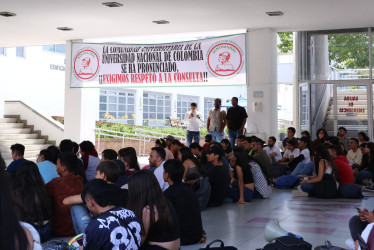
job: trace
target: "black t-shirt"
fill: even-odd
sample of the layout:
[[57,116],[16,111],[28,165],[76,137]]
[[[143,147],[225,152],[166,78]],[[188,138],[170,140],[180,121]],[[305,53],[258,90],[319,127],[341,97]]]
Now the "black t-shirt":
[[226,118],[228,121],[228,126],[229,130],[235,131],[239,130],[242,124],[243,120],[244,119],[248,117],[246,110],[242,107],[241,106],[238,106],[234,107],[230,107],[227,112]]
[[170,200],[174,207],[178,218],[180,229],[180,237],[182,245],[186,245],[195,244],[201,239],[203,232],[201,213],[198,201],[196,196],[190,185],[181,184],[174,184],[164,191],[164,195]]
[[222,205],[227,194],[227,192],[230,182],[230,176],[229,172],[227,168],[221,165],[219,166],[214,166],[210,168],[207,172],[211,186],[211,195],[208,206],[217,206]]
[[[250,169],[251,168],[249,168],[245,170],[244,169],[240,167],[242,169],[243,177],[243,183],[245,184],[249,184],[254,183],[254,181],[252,173]],[[237,181],[238,180],[236,168],[235,166],[233,169],[234,170],[233,175],[234,173],[234,177]]]
[[112,200],[114,206],[122,207],[126,207],[127,206],[128,194],[128,190],[124,189],[122,189],[116,185],[114,184],[110,184],[110,192]]

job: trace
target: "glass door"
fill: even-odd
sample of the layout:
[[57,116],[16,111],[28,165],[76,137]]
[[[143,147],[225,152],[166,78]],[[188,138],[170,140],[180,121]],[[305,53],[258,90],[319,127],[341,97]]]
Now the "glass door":
[[300,132],[305,130],[309,131],[310,129],[309,125],[310,123],[310,110],[309,112],[310,106],[310,99],[309,84],[307,83],[303,83],[299,85],[299,122]]

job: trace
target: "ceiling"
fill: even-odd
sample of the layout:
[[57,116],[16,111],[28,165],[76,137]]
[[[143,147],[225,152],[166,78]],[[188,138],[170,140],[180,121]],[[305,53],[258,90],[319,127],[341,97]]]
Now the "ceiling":
[[[273,28],[277,31],[291,31],[325,29],[336,29],[374,26],[374,0],[368,0],[260,0],[192,0],[187,1],[175,0],[116,0],[124,5],[119,8],[111,8],[101,5],[105,1],[93,0],[0,0],[0,11],[15,12],[17,16],[8,18],[0,16],[0,47],[26,46],[63,43],[67,40],[152,35],[227,30]],[[265,12],[278,10],[284,12],[283,17],[268,17]],[[153,23],[151,21],[164,19],[171,23],[162,25]],[[74,31],[60,31],[55,28],[63,26],[72,27]]]

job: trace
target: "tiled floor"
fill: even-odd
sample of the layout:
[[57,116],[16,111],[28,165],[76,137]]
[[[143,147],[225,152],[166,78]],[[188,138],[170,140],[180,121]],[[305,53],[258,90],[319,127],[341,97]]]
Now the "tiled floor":
[[[262,247],[267,244],[264,238],[264,228],[268,221],[272,219],[277,219],[285,230],[301,236],[315,247],[322,244],[328,239],[333,245],[345,247],[345,240],[350,237],[348,226],[348,222],[351,217],[357,213],[355,207],[374,209],[374,197],[366,197],[362,200],[345,199],[325,200],[303,197],[293,197],[290,190],[284,190],[274,189],[273,194],[271,199],[261,200],[255,200],[246,205],[230,204],[226,204],[221,207],[208,209],[202,212],[203,225],[208,237],[207,243],[215,239],[220,239],[224,241],[226,245],[230,245],[235,246],[239,249],[246,249],[253,250]],[[187,246],[180,248],[183,250],[198,249],[205,246],[206,244]],[[370,193],[367,195],[374,195]]]

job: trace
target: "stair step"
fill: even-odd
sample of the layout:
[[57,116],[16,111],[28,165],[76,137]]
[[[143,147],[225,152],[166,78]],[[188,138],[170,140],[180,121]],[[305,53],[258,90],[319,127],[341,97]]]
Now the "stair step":
[[0,123],[16,123],[17,122],[17,118],[0,118]]
[[[25,151],[24,156],[26,158],[36,158],[37,154],[41,153],[40,152],[40,150],[33,150],[31,151]],[[5,159],[3,160],[7,160],[12,159],[11,153],[9,149],[8,151],[9,152],[1,153],[3,158]],[[49,146],[44,147],[46,148]]]
[[[33,144],[31,145],[24,145],[25,147],[25,152],[32,151],[39,151],[43,149],[47,149],[52,144]],[[10,146],[2,146],[1,144],[0,148],[0,152],[4,152],[5,153],[10,152]]]
[[0,123],[0,128],[23,128],[24,126],[24,124],[22,123]]
[[[338,114],[338,120],[367,120],[367,115],[365,114],[359,114],[356,116],[347,116],[342,114]],[[334,119],[334,115],[332,114],[328,114],[326,117],[326,119],[330,119],[332,120]]]
[[0,128],[0,134],[18,134],[16,133],[22,134],[29,133],[31,132],[31,128]]
[[38,138],[38,134],[0,134],[0,140],[9,140],[26,139],[36,139]]
[[27,145],[36,145],[34,144],[40,145],[45,143],[45,140],[43,139],[17,139],[13,140],[1,140],[0,143],[0,147],[6,146],[10,146],[16,143],[18,143],[26,146]]

